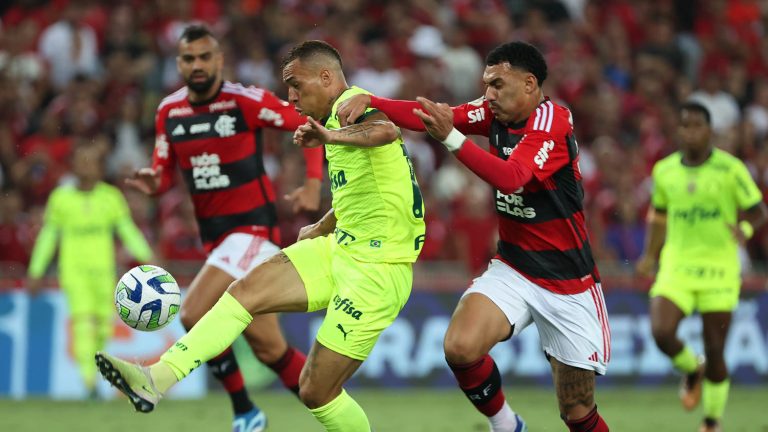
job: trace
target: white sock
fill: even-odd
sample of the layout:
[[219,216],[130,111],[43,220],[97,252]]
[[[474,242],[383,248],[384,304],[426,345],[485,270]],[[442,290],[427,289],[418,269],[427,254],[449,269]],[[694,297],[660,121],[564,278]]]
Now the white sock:
[[509,405],[505,402],[502,408],[494,415],[489,418],[491,429],[492,432],[514,432],[518,424],[516,415]]

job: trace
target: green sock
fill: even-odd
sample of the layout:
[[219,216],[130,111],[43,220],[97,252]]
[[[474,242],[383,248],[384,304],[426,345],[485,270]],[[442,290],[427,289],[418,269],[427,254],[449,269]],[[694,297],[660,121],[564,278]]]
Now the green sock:
[[673,366],[679,371],[685,374],[690,374],[696,371],[698,366],[698,361],[696,356],[692,349],[689,346],[685,345],[683,349],[675,356],[672,359]]
[[702,394],[702,404],[705,417],[711,418],[717,420],[721,418],[724,412],[728,397],[730,384],[730,379],[715,383],[706,379],[703,381]]
[[324,427],[327,432],[366,432],[371,430],[368,420],[365,413],[358,403],[353,399],[342,389],[341,394],[324,406],[309,410]]
[[[230,294],[226,291],[219,300],[200,320],[192,329],[161,356],[160,361],[173,371],[177,380],[181,380],[199,366],[222,352],[233,343],[253,319],[252,315]],[[157,363],[150,368],[154,380],[155,376],[166,377]],[[154,383],[162,393],[161,382]],[[161,377],[160,381],[165,381]]]
[[72,318],[72,339],[73,353],[81,374],[85,387],[89,392],[96,386],[97,368],[93,358],[96,352],[99,348],[97,344],[96,323],[94,317],[89,315],[77,315]]

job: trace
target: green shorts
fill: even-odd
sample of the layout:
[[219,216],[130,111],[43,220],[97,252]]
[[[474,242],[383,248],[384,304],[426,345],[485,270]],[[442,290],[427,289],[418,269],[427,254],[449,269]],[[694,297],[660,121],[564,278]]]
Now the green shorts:
[[662,296],[673,302],[687,316],[697,309],[699,313],[722,312],[730,312],[736,309],[739,301],[740,281],[725,281],[721,284],[708,286],[704,283],[698,283],[694,280],[688,280],[677,278],[669,278],[659,277],[650,290],[650,297]]
[[299,241],[283,250],[295,267],[304,283],[308,299],[308,312],[327,309],[326,315],[317,335],[317,342],[338,353],[357,360],[364,360],[371,352],[380,334],[394,321],[410,295],[412,284],[412,263],[373,263],[357,261],[335,243],[332,235]]

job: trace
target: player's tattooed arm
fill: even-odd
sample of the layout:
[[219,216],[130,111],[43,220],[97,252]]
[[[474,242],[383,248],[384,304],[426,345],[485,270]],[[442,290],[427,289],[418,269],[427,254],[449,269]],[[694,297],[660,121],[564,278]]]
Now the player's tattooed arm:
[[395,141],[400,135],[399,129],[388,119],[386,115],[380,112],[373,112],[358,123],[335,130],[331,131],[333,143],[351,145],[363,147],[371,147],[385,145]]
[[294,143],[302,147],[315,147],[327,144],[348,145],[363,147],[373,147],[388,144],[396,140],[400,135],[399,129],[382,113],[377,113],[372,114],[357,124],[337,129],[329,130],[315,120],[310,118],[306,124],[299,127],[294,134]]

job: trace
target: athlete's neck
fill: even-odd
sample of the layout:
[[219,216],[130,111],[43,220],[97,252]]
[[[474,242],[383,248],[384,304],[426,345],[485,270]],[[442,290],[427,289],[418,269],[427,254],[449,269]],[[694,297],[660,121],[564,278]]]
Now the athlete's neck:
[[77,186],[78,190],[85,191],[83,192],[88,192],[94,189],[95,186],[98,181],[94,180],[90,180],[78,179]]
[[328,102],[324,113],[321,119],[326,119],[332,114],[333,106],[338,99],[344,92],[350,88],[347,84],[345,80],[342,79],[340,85],[336,86],[331,93],[331,95],[328,99]]
[[198,104],[202,103],[207,102],[215,98],[219,92],[223,84],[222,78],[218,78],[211,86],[207,91],[203,92],[197,92],[192,89],[188,87],[188,101],[192,104]]
[[507,126],[512,126],[517,125],[524,124],[531,115],[535,112],[537,108],[545,99],[543,92],[540,88],[532,94],[523,111],[521,115],[507,123]]
[[683,152],[682,162],[684,166],[698,166],[702,164],[707,161],[713,152],[713,148],[711,146],[705,150],[701,152]]

